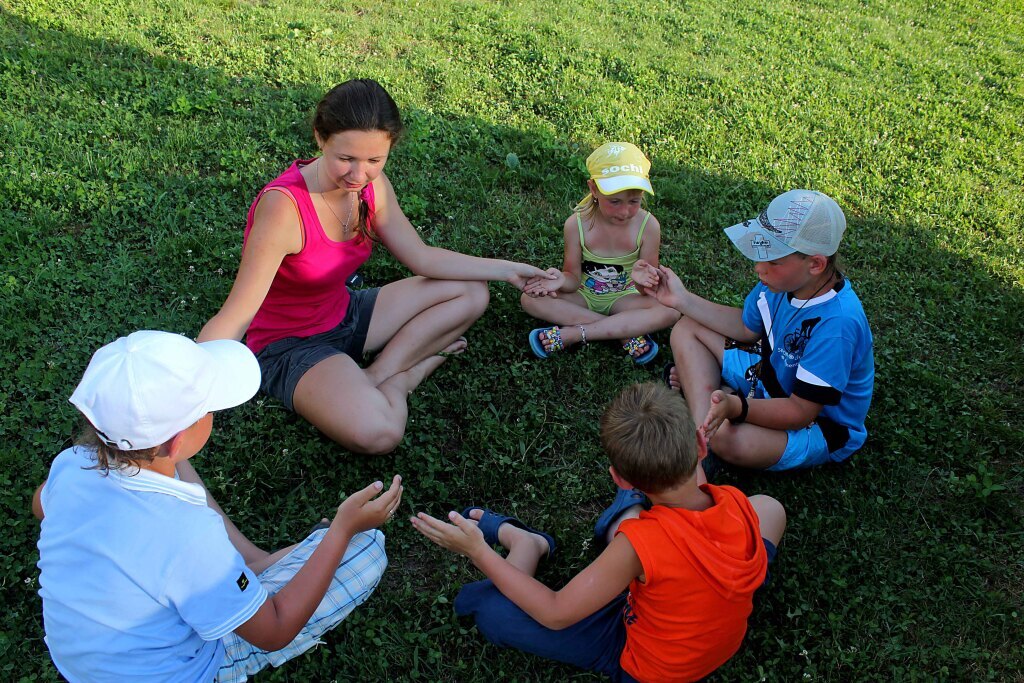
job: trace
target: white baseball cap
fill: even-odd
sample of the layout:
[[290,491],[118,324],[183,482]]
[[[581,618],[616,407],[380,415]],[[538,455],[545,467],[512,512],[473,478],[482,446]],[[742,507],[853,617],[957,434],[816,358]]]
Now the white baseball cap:
[[258,362],[246,346],[234,340],[219,340],[197,343],[181,335],[158,331],[138,331],[104,346],[95,352],[79,384],[69,399],[87,418],[105,443],[120,450],[139,450],[158,446],[192,425],[209,412],[234,407],[250,399],[259,388],[261,376]]
[[809,190],[791,190],[775,198],[763,212],[757,217],[725,229],[725,233],[737,248],[748,258],[754,261],[770,261],[798,252],[809,255],[820,255],[831,256],[837,251],[846,227],[845,216],[836,202],[823,193]]

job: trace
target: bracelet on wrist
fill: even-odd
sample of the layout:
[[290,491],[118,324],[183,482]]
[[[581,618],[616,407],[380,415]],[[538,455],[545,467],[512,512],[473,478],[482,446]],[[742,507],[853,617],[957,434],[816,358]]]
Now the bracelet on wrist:
[[738,416],[732,418],[728,418],[728,420],[732,425],[741,424],[745,422],[748,414],[749,406],[746,396],[742,393],[738,391],[734,391],[734,395],[738,396],[741,402],[741,410]]

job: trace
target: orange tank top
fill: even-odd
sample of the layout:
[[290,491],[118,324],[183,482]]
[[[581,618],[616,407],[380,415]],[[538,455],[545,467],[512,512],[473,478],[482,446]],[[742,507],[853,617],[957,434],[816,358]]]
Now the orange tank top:
[[656,505],[651,510],[621,524],[619,531],[626,535],[642,563],[645,582],[634,580],[629,587],[628,605],[624,613],[627,637],[620,660],[623,670],[644,683],[692,681],[708,675],[730,658],[738,649],[744,637],[755,591],[763,582],[767,568],[767,554],[760,535],[758,516],[743,493],[733,487],[706,484],[701,488],[714,499],[714,505],[702,512]]

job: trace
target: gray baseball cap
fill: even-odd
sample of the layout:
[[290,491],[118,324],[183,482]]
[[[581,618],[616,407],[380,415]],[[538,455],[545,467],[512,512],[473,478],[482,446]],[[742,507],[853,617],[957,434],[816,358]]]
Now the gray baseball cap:
[[751,219],[725,229],[725,233],[737,248],[749,259],[760,262],[779,259],[795,252],[811,255],[831,256],[837,251],[846,227],[845,216],[836,202],[823,193],[809,190],[791,190],[775,198],[757,218]]

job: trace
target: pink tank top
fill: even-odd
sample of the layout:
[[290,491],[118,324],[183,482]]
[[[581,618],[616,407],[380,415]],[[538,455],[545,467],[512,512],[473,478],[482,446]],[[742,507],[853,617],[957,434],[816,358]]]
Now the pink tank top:
[[[350,297],[344,281],[370,257],[373,241],[360,235],[344,242],[334,241],[326,235],[315,211],[305,181],[300,172],[300,167],[312,163],[313,159],[297,161],[284,173],[261,190],[249,209],[244,236],[246,242],[252,228],[255,209],[261,197],[270,189],[282,191],[292,199],[298,211],[303,232],[303,246],[299,252],[284,257],[263,303],[253,319],[246,333],[246,345],[256,354],[272,342],[288,337],[307,337],[333,329],[344,319]],[[375,197],[372,185],[367,185],[359,196],[367,204],[369,212],[367,223],[371,221],[375,212]]]

